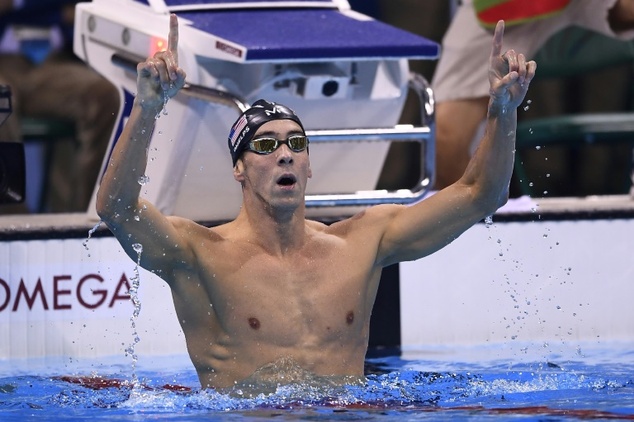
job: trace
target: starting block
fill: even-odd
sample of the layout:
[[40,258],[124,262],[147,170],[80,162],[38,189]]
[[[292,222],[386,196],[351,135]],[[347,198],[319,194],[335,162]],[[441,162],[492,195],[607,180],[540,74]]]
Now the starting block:
[[[166,47],[170,12],[179,16],[179,64],[187,72],[187,83],[184,89],[168,103],[158,119],[152,140],[147,171],[149,182],[142,189],[143,195],[167,214],[175,214],[199,221],[220,221],[235,218],[241,203],[240,187],[233,177],[227,141],[230,126],[240,113],[260,98],[282,103],[292,108],[302,120],[311,141],[310,153],[313,177],[309,182],[306,200],[309,216],[344,215],[345,209],[382,203],[412,203],[421,199],[434,182],[434,110],[433,95],[424,77],[409,72],[408,59],[437,59],[440,49],[436,43],[382,23],[352,10],[345,0],[248,1],[156,0],[95,0],[77,5],[74,47],[76,54],[120,89],[123,105],[103,165],[104,170],[117,137],[129,113],[136,87],[136,64]],[[375,191],[390,143],[400,141],[421,142],[421,176],[416,186],[395,191]],[[415,91],[421,103],[422,126],[397,125],[409,90]],[[93,212],[97,186],[89,212]]]

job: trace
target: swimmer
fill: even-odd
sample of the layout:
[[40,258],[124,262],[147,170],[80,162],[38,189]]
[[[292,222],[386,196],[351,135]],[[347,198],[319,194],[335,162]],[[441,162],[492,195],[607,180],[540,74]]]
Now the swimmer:
[[156,117],[164,106],[164,96],[173,97],[184,86],[186,75],[177,63],[178,20],[171,15],[168,48],[138,65],[137,91],[130,117],[117,143],[98,193],[97,212],[135,262],[138,256],[132,245],[143,244],[140,265],[158,275],[170,286],[178,319],[184,332],[189,354],[203,388],[228,388],[276,368],[292,367],[295,374],[307,373],[342,380],[363,378],[364,360],[368,343],[370,317],[383,267],[400,262],[418,259],[439,250],[507,201],[515,147],[516,109],[522,102],[537,66],[512,50],[502,53],[503,21],[496,26],[490,58],[489,78],[491,87],[486,134],[463,177],[454,184],[413,206],[387,205],[373,206],[346,220],[329,225],[305,219],[305,190],[312,173],[307,139],[299,116],[285,106],[260,99],[235,122],[228,141],[233,162],[233,177],[242,186],[243,204],[235,220],[211,229],[177,216],[166,216],[140,196],[141,185],[136,181],[145,175],[149,145]]

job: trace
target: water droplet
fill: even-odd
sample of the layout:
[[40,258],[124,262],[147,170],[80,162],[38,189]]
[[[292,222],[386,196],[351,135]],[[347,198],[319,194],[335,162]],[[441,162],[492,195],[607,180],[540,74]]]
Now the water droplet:
[[140,216],[138,215],[136,215],[132,218],[134,218],[134,220],[138,222],[139,220],[140,222]]
[[142,186],[146,185],[150,180],[148,176],[147,175],[143,175],[138,178],[138,183]]
[[132,247],[138,254],[142,253],[143,249],[143,247],[141,243],[134,243],[132,246]]
[[99,221],[94,227],[89,230],[87,238],[86,238],[82,244],[87,251],[88,249],[88,243],[94,233],[99,227],[101,225],[102,221]]
[[535,147],[536,150],[541,150],[542,147],[538,145],[538,146]]
[[[164,91],[164,101],[162,113],[164,115],[168,115],[168,113],[166,107],[169,100],[169,98],[168,91]],[[173,82],[170,82],[169,85],[169,89],[173,89],[174,85]]]
[[486,227],[490,227],[493,223],[492,215],[488,215],[490,216],[485,217],[484,222]]

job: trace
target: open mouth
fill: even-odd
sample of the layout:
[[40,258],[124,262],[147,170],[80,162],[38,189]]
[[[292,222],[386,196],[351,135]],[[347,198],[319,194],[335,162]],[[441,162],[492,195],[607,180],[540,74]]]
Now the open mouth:
[[277,183],[281,186],[291,186],[295,184],[296,182],[296,178],[292,175],[284,175],[278,179]]

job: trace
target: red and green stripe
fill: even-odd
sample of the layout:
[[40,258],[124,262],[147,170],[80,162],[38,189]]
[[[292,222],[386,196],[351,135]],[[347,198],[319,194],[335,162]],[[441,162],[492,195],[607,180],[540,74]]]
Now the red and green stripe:
[[474,5],[479,21],[486,27],[494,27],[499,20],[504,20],[507,25],[511,25],[525,22],[550,16],[560,12],[569,4],[571,0],[474,0]]

